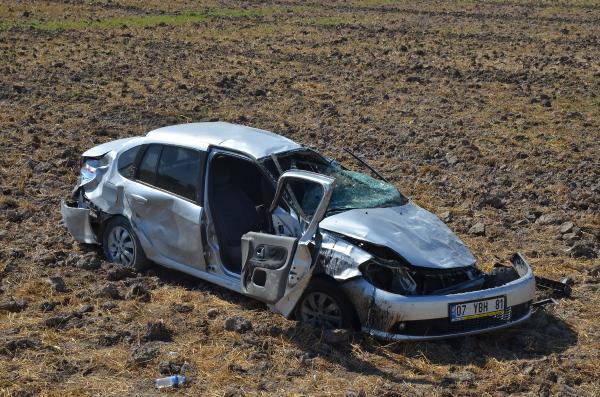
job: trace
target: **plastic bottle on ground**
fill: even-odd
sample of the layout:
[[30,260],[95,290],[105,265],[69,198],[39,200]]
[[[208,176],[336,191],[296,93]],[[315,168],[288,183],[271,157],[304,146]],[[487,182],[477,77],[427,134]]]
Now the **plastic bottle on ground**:
[[155,387],[159,389],[163,388],[172,387],[178,387],[186,385],[188,382],[187,376],[182,375],[167,376],[169,377],[160,378],[155,380]]

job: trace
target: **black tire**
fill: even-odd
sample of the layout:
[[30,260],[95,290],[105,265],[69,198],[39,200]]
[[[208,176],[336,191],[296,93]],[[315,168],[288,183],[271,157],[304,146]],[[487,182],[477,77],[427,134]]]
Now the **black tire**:
[[[357,314],[352,304],[340,288],[337,283],[324,277],[316,276],[310,283],[296,306],[294,315],[296,320],[317,327],[326,329],[339,328],[343,328],[357,330],[361,327]],[[311,304],[311,296],[320,296],[319,301],[325,297],[335,303],[339,309],[339,313],[341,321],[334,323],[327,320],[317,321],[309,316],[305,310],[314,305],[314,300]]]
[[[142,270],[148,266],[148,261],[139,241],[128,220],[121,216],[117,216],[110,219],[105,226],[103,234],[102,244],[105,255],[109,261],[131,268],[137,271]],[[127,233],[130,238],[124,238],[118,248],[115,241],[117,233],[124,237],[123,228]],[[130,258],[127,253],[131,254],[133,258]],[[119,259],[124,257],[126,260]]]

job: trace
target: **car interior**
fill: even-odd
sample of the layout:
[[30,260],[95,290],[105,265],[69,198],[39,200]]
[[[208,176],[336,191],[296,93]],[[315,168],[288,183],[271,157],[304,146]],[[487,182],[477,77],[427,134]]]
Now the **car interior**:
[[229,271],[236,273],[241,273],[242,261],[241,238],[245,233],[252,231],[258,232],[263,231],[269,232],[272,227],[268,214],[268,208],[275,194],[275,189],[272,183],[267,179],[256,165],[250,161],[239,157],[221,155],[214,158],[211,162],[209,174],[209,196],[210,208],[220,248],[222,262]]

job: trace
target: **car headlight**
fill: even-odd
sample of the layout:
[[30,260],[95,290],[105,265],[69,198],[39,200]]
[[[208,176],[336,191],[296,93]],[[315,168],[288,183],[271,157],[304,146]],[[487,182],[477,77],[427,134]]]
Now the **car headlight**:
[[376,287],[385,291],[395,293],[406,295],[411,295],[416,293],[417,285],[407,268],[401,264],[395,263],[384,263],[371,260],[364,263],[360,266],[360,270],[367,280]]

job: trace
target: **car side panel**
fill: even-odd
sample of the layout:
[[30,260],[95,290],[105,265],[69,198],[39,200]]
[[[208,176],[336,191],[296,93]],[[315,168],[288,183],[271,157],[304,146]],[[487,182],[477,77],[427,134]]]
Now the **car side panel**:
[[201,233],[201,221],[203,213],[203,208],[197,204],[156,188],[138,182],[126,180],[124,194],[127,205],[131,210],[130,220],[149,259],[161,263],[163,258],[188,266],[203,270],[206,268]]

